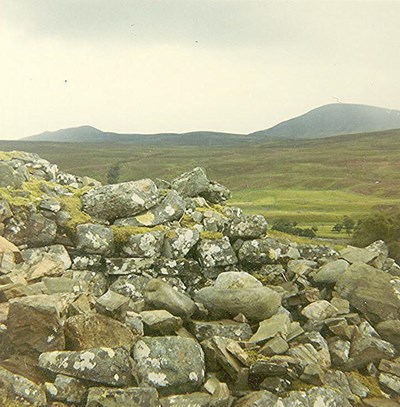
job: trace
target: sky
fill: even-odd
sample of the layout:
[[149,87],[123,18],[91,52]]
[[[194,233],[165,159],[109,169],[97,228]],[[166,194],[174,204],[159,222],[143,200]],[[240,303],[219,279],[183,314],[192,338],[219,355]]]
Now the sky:
[[322,105],[336,102],[368,104],[400,110],[400,1],[367,0],[319,1],[185,0],[0,0],[0,139],[17,139],[46,131],[83,125],[91,125],[104,131],[132,133],[183,132],[198,130],[211,130],[245,134],[266,128]]

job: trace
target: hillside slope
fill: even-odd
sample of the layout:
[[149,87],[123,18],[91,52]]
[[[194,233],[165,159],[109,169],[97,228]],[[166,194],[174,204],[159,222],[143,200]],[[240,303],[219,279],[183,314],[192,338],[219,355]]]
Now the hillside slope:
[[345,134],[362,133],[387,130],[391,129],[400,128],[400,111],[371,106],[356,104],[345,104],[338,103],[322,106],[312,110],[307,113],[280,123],[270,128],[249,134],[253,138],[263,138],[268,137],[281,138],[300,139],[319,138]]

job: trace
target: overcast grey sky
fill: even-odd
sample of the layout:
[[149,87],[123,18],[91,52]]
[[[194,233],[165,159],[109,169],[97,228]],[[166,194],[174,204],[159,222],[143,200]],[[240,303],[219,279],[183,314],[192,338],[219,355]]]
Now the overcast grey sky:
[[106,131],[147,133],[210,130],[245,133],[266,128],[318,106],[335,102],[359,103],[400,109],[400,1],[344,1],[160,0],[0,0],[0,139],[19,138],[49,130],[89,124]]

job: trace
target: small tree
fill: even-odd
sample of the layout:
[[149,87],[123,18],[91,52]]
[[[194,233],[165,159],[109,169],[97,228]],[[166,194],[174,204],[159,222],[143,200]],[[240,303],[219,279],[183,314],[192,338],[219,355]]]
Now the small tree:
[[355,225],[355,221],[348,216],[344,216],[343,221],[343,226],[348,236],[349,235],[351,234],[353,230]]
[[343,228],[343,224],[342,223],[338,223],[334,225],[331,230],[333,232],[339,233],[341,232]]

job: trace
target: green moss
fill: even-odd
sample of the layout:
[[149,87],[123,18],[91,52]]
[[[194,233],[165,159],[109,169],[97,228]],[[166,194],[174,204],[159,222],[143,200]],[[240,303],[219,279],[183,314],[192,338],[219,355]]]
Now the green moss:
[[193,229],[196,224],[196,222],[192,219],[190,215],[186,214],[184,214],[181,219],[180,222],[181,227],[190,228],[188,229]]
[[76,227],[80,224],[88,223],[92,222],[91,216],[82,211],[82,204],[81,199],[78,193],[77,194],[71,195],[66,196],[66,195],[60,197],[60,201],[61,203],[62,209],[68,212],[71,218],[67,222],[65,226],[69,232],[74,234],[76,230]]
[[163,225],[152,227],[153,228],[147,227],[124,226],[120,226],[112,225],[111,228],[113,232],[114,236],[114,240],[117,245],[122,245],[127,243],[131,235],[135,235],[147,233],[153,231],[163,231],[166,229]]
[[203,231],[204,232],[200,232],[200,237],[201,239],[216,240],[223,238],[223,234],[221,232]]
[[201,212],[211,211],[214,212],[223,217],[226,218],[226,216],[222,210],[223,206],[219,205],[212,205],[208,207],[196,207],[196,211]]
[[295,379],[291,384],[288,390],[291,391],[308,391],[317,386],[307,383],[299,379]]
[[262,283],[263,285],[267,285],[271,283],[271,280],[269,276],[264,274],[256,273],[253,274],[253,278],[254,277]]
[[369,396],[372,397],[382,398],[384,396],[379,385],[378,381],[375,377],[371,376],[366,376],[357,371],[353,371],[349,373],[351,377],[352,377],[357,380],[364,386],[368,388],[370,392]]
[[8,161],[12,159],[21,157],[23,156],[23,152],[13,151],[8,152],[0,151],[0,161]]
[[270,358],[270,357],[260,354],[257,350],[253,349],[245,349],[244,352],[248,355],[248,359],[251,365],[252,365],[258,361],[261,360],[269,360]]

